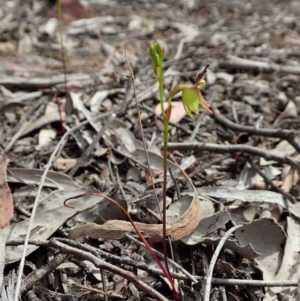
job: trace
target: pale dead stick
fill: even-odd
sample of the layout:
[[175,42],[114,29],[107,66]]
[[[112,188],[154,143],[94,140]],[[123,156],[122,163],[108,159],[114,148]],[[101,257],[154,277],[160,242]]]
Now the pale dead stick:
[[239,228],[243,226],[244,225],[238,225],[231,228],[231,229],[226,232],[220,241],[212,257],[207,274],[207,276],[205,284],[204,298],[203,301],[209,301],[210,299],[210,294],[212,278],[214,267],[215,265],[220,252],[223,247],[224,244],[229,236],[235,231]]
[[[19,294],[22,280],[22,276],[25,262],[26,253],[28,246],[31,231],[34,219],[39,202],[40,195],[45,181],[55,156],[59,150],[60,147],[66,138],[75,131],[81,127],[89,123],[89,120],[85,120],[84,122],[80,123],[67,131],[62,137],[58,143],[56,147],[52,153],[49,159],[45,169],[42,175],[40,183],[34,203],[29,223],[24,244],[22,256],[20,262],[17,281],[14,298],[14,301],[19,301]],[[111,111],[107,113],[99,115],[101,116],[96,116],[91,119],[97,120],[105,117],[111,115]]]
[[115,48],[114,51],[111,52],[107,58],[103,65],[104,67],[108,67],[112,60],[115,54],[116,50]]
[[138,100],[136,91],[134,74],[127,56],[126,50],[125,53],[124,53],[127,65],[130,72],[130,76],[126,76],[131,78],[134,96],[135,101],[138,115],[139,127],[140,127],[141,137],[142,142],[148,167],[151,179],[152,188],[154,193],[154,195],[159,213],[162,220],[162,213],[160,209],[158,197],[155,186],[153,174],[150,161],[147,150],[143,129],[141,118],[140,109],[140,103]]
[[111,292],[106,292],[102,290],[93,288],[86,285],[82,285],[72,281],[72,285],[83,289],[92,292],[102,295],[107,296],[112,298],[113,297],[121,299],[125,299],[127,297],[122,295]]

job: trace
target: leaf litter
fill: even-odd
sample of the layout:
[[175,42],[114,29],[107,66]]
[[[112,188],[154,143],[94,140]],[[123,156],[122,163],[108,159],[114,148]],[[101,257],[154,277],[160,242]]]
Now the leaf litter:
[[[222,116],[236,125],[234,129],[202,113],[192,121],[187,118],[181,102],[174,102],[170,133],[170,142],[212,143],[223,146],[242,145],[246,151],[231,153],[191,149],[171,152],[188,176],[184,177],[172,161],[168,160],[168,229],[171,236],[175,259],[180,268],[180,276],[185,275],[181,292],[186,300],[194,300],[203,295],[203,281],[193,287],[194,277],[205,277],[214,251],[232,225],[243,225],[225,241],[213,274],[211,296],[220,296],[242,300],[274,300],[279,295],[297,301],[297,284],[299,265],[299,142],[299,90],[298,43],[297,16],[300,11],[300,5],[294,0],[288,6],[278,0],[271,6],[255,0],[239,3],[181,1],[157,3],[146,1],[133,4],[128,1],[117,2],[91,1],[84,5],[75,0],[63,2],[64,35],[68,92],[65,88],[64,73],[61,62],[56,5],[33,0],[16,5],[17,1],[3,2],[0,13],[2,39],[0,44],[0,134],[2,169],[0,209],[1,247],[7,242],[5,260],[2,252],[1,274],[8,295],[13,286],[14,270],[20,261],[35,196],[44,170],[50,164],[30,236],[36,242],[28,246],[26,260],[43,273],[43,264],[58,256],[49,243],[67,237],[85,235],[73,242],[77,250],[87,245],[106,249],[105,259],[126,272],[132,272],[158,292],[165,291],[170,300],[172,295],[143,247],[132,241],[135,235],[125,216],[106,200],[89,196],[72,201],[76,209],[64,207],[64,199],[86,192],[97,191],[112,197],[130,214],[156,250],[161,248],[161,224],[150,183],[154,181],[160,203],[163,163],[161,152],[162,138],[157,103],[158,92],[147,55],[149,42],[158,39],[164,44],[166,59],[164,63],[166,89],[183,82],[190,82],[201,68],[210,63],[206,79],[208,84],[203,93],[207,102],[216,105]],[[95,273],[95,264],[79,264],[86,259],[72,255],[64,258],[59,268],[69,281],[63,283],[57,273],[52,274],[59,286],[58,290],[49,279],[41,279],[25,270],[21,286],[25,286],[25,277],[32,280],[21,298],[28,300],[31,293],[42,299],[49,298],[56,292],[62,296],[91,300],[93,293],[86,290],[97,287],[100,300],[107,294],[132,298],[149,298],[146,292],[133,286],[132,282],[105,270]],[[154,180],[150,176],[140,132],[136,107],[131,101],[133,94],[129,79],[113,72],[128,73],[125,63],[124,49],[133,67],[138,98],[141,104],[143,130]],[[48,163],[49,158],[62,136],[62,120],[67,131],[82,122],[87,122],[63,141],[53,162]],[[289,159],[282,162],[247,153],[247,146]],[[264,129],[291,130],[294,136],[266,135]],[[245,281],[242,285],[229,286],[225,278]],[[256,131],[237,131],[242,126],[254,127]],[[249,286],[252,280],[262,281],[256,289]],[[85,283],[85,288],[75,289],[72,283]],[[277,287],[269,287],[265,281],[278,281]],[[260,171],[249,165],[249,155]],[[291,287],[284,287],[283,281],[291,281]],[[129,263],[124,261],[128,256],[134,259]],[[78,273],[71,273],[70,263],[75,269]],[[189,178],[195,188],[190,190]],[[41,248],[37,241],[45,242]]]

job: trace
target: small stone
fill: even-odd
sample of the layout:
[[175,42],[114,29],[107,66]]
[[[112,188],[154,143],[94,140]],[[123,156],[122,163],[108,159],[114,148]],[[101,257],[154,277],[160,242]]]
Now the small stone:
[[109,99],[105,99],[102,103],[102,107],[105,108],[106,111],[110,111],[112,108],[112,101]]
[[295,102],[298,109],[300,112],[300,96],[296,96],[295,98]]
[[101,31],[103,33],[101,34],[112,35],[116,35],[117,33],[116,29],[112,27],[106,26],[104,27],[103,27]]
[[218,79],[222,79],[227,83],[229,84],[233,82],[234,76],[228,73],[224,72],[218,72],[217,71],[216,76]]
[[141,112],[140,117],[142,121],[147,120],[149,118],[149,114],[146,112]]
[[285,107],[288,101],[288,99],[285,93],[284,92],[280,92],[276,97],[276,100],[279,102],[280,106]]

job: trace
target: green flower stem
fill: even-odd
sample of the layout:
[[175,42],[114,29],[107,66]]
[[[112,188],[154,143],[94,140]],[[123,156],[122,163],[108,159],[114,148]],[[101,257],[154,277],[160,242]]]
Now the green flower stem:
[[164,123],[165,123],[166,116],[164,108],[164,90],[163,79],[163,75],[162,66],[159,66],[157,77],[159,85],[159,93],[161,108],[161,112]]
[[[157,77],[159,85],[159,92],[161,108],[162,115],[164,128],[164,135],[163,158],[163,210],[162,208],[163,216],[163,245],[164,261],[167,272],[172,277],[169,269],[168,262],[167,242],[166,219],[166,208],[167,186],[167,154],[169,134],[169,121],[165,112],[164,105],[164,94],[163,73],[162,66],[160,63],[158,70]],[[171,98],[168,98],[168,106],[171,105]]]
[[180,300],[179,296],[175,287],[174,281],[172,277],[169,269],[168,260],[167,239],[166,220],[166,207],[167,185],[167,160],[168,150],[169,128],[169,120],[171,112],[171,102],[172,98],[170,95],[168,98],[168,104],[167,113],[165,112],[164,105],[164,94],[163,73],[162,64],[164,56],[164,50],[162,46],[157,42],[150,42],[149,53],[153,66],[154,72],[156,76],[159,86],[159,95],[161,108],[161,112],[163,121],[164,129],[164,135],[163,158],[163,211],[162,217],[163,231],[163,248],[165,268],[167,274],[166,276],[169,280],[173,290],[173,295],[176,301]]

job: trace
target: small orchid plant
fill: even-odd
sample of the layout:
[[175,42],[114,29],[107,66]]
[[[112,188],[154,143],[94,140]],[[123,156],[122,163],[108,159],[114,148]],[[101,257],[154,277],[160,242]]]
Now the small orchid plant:
[[[180,84],[174,87],[170,92],[167,98],[168,107],[164,111],[164,95],[163,72],[162,64],[164,57],[164,50],[161,44],[157,42],[151,42],[149,48],[149,54],[159,86],[159,94],[162,116],[164,127],[164,138],[163,157],[164,161],[163,198],[163,212],[162,216],[163,230],[163,240],[164,262],[168,275],[168,279],[172,279],[173,283],[172,284],[173,290],[175,288],[173,279],[170,272],[168,265],[167,238],[166,227],[166,207],[167,185],[167,151],[169,135],[169,122],[172,110],[172,106],[171,101],[175,95],[181,92],[183,104],[187,115],[193,119],[193,114],[199,114],[199,106],[203,107],[208,113],[212,113],[210,106],[205,100],[201,92],[206,87],[206,83],[203,77],[208,67],[208,64],[201,73],[200,71],[196,76],[194,84]],[[178,299],[178,292],[173,291],[175,299]]]
[[210,106],[203,97],[201,91],[205,88],[206,84],[205,80],[203,78],[208,66],[206,66],[204,70],[196,75],[195,84],[181,84],[174,87],[169,94],[167,99],[168,105],[167,109],[164,111],[164,99],[163,72],[162,65],[164,57],[164,50],[160,43],[156,42],[150,43],[149,52],[153,67],[159,86],[159,91],[161,108],[164,127],[164,140],[163,163],[164,167],[163,180],[163,212],[162,216],[163,232],[163,241],[164,263],[162,264],[143,235],[135,224],[130,216],[117,202],[105,195],[93,193],[87,193],[66,199],[64,203],[65,206],[70,207],[65,203],[69,200],[88,195],[97,195],[106,199],[112,202],[124,212],[147,249],[162,271],[164,275],[170,283],[173,291],[174,300],[179,301],[180,298],[175,286],[174,280],[170,272],[168,264],[167,239],[166,222],[166,205],[167,183],[167,150],[169,135],[169,122],[172,110],[171,102],[173,97],[180,92],[182,92],[182,99],[187,115],[193,118],[193,114],[199,114],[199,106],[202,106],[207,112],[211,113]]

